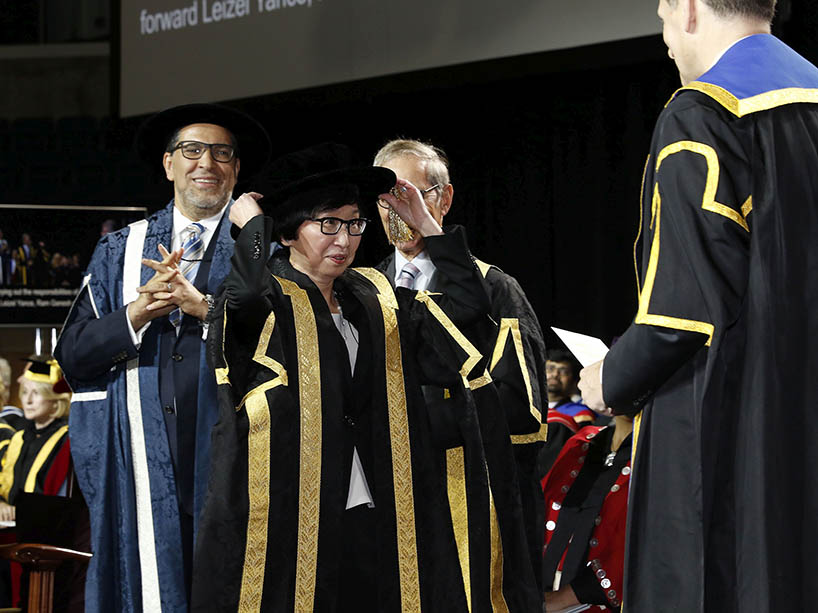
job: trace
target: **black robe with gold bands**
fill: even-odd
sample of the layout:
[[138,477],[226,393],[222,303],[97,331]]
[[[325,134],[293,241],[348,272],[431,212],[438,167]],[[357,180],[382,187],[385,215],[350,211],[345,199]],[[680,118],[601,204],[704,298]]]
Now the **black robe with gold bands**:
[[[544,515],[542,493],[536,469],[536,459],[546,434],[540,409],[543,405],[545,350],[540,324],[518,282],[495,266],[473,258],[484,278],[491,305],[490,315],[462,328],[463,333],[485,357],[490,383],[471,389],[477,410],[483,454],[480,458],[466,458],[464,470],[487,463],[492,495],[489,521],[497,534],[491,537],[503,552],[486,565],[483,555],[476,551],[470,557],[472,603],[489,602],[492,611],[515,613],[540,610],[542,597],[539,579],[542,555]],[[424,398],[432,414],[460,400],[459,396],[439,387],[428,385],[424,387]],[[429,292],[449,292],[449,281],[444,271],[436,270],[428,286]],[[482,495],[470,499],[473,519],[485,513]],[[377,266],[394,279],[394,251]],[[459,447],[462,433],[453,427],[454,431],[446,445]],[[471,531],[482,529],[482,522],[471,521]],[[450,499],[456,499],[454,488],[450,487]],[[481,543],[479,536],[471,540]]]
[[[66,457],[60,459],[60,467],[54,466],[68,440],[68,418],[60,418],[53,421],[42,429],[36,429],[34,422],[28,422],[25,428],[14,433],[4,451],[0,476],[0,497],[13,505],[19,492],[55,494],[64,481],[67,474],[67,447],[64,453]],[[49,480],[49,474],[53,467],[61,473],[55,474]]]
[[[457,535],[447,494],[447,451],[437,444],[420,390],[421,383],[433,383],[467,396],[469,383],[485,371],[485,362],[448,319],[469,323],[489,310],[480,273],[469,258],[461,230],[426,240],[433,259],[455,279],[456,290],[443,296],[392,288],[384,275],[372,269],[349,270],[334,282],[338,300],[360,335],[355,376],[350,375],[346,350],[322,295],[307,277],[292,268],[281,252],[267,268],[255,246],[268,244],[272,225],[259,216],[246,224],[236,242],[232,270],[220,297],[208,342],[210,359],[218,377],[221,417],[213,433],[213,462],[209,493],[197,536],[192,603],[194,610],[287,611],[334,611],[338,588],[341,523],[347,497],[353,445],[357,448],[375,504],[379,570],[378,603],[382,611],[469,611]],[[464,430],[475,433],[474,401],[455,404]],[[484,470],[466,475],[471,493],[482,490],[489,500]],[[482,454],[478,436],[470,435],[462,454]],[[491,538],[487,523],[483,539]]]
[[644,177],[638,270],[639,307],[635,320],[605,358],[602,390],[608,405],[625,414],[643,409],[634,426],[635,458],[631,480],[624,604],[625,612],[786,613],[813,609],[818,597],[811,556],[818,541],[818,457],[815,388],[818,377],[818,114],[818,69],[769,34],[758,34],[738,40],[705,75],[679,90],[658,118]]

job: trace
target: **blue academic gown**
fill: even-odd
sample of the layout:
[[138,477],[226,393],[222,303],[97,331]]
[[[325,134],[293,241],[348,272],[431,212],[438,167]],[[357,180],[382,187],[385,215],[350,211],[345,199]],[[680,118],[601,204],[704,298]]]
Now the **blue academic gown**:
[[[126,305],[136,298],[135,288],[149,281],[155,272],[140,263],[141,258],[158,259],[158,244],[170,246],[173,218],[173,202],[150,217],[103,237],[97,245],[81,289],[67,319],[55,353],[75,393],[72,402],[69,428],[75,472],[90,510],[93,558],[88,569],[86,588],[86,611],[187,611],[179,508],[196,519],[204,498],[209,462],[210,431],[218,416],[215,375],[206,366],[204,343],[197,341],[202,333],[195,318],[184,316],[180,336],[187,344],[186,359],[179,360],[174,331],[170,346],[176,358],[167,360],[169,324],[162,318],[155,319],[146,330],[139,350],[133,345],[126,323]],[[233,247],[227,211],[203,258],[196,284],[203,293],[215,293],[229,270]],[[184,448],[178,445],[176,416],[167,403],[167,381],[176,380],[178,405],[180,380],[188,390],[198,390],[198,401],[188,413],[186,422],[196,433],[186,432]],[[188,470],[188,486],[176,485],[180,466]]]

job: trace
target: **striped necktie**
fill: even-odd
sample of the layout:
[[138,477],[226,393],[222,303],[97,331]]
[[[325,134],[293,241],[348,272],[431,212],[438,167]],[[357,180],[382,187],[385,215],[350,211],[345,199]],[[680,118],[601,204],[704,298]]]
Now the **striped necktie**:
[[418,274],[420,273],[420,269],[410,262],[407,262],[401,270],[396,281],[396,286],[410,289],[414,289],[414,284]]
[[[203,250],[203,243],[201,237],[204,228],[201,224],[194,222],[186,227],[182,233],[182,246],[183,250],[182,259],[179,263],[179,270],[189,282],[193,283],[197,274]],[[181,309],[177,308],[169,313],[170,322],[176,327],[180,325],[182,317]]]

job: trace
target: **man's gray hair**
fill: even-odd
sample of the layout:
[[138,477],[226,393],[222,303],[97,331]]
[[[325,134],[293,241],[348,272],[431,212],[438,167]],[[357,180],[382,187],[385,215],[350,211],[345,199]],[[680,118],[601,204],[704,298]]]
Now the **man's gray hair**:
[[426,178],[430,185],[438,184],[442,187],[449,184],[449,163],[445,153],[440,148],[420,141],[408,139],[397,139],[387,142],[376,154],[372,165],[383,166],[391,160],[399,157],[414,156],[426,162]]

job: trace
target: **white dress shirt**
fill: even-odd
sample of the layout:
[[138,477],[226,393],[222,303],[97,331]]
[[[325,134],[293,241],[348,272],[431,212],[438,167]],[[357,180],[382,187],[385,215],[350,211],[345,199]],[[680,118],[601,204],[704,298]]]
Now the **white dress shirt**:
[[[413,290],[427,290],[436,271],[436,267],[425,250],[412,258],[411,263],[417,267],[420,271],[414,281]],[[395,248],[395,255],[394,259],[395,267],[395,273],[393,281],[397,285],[397,279],[405,264],[410,261],[399,251]]]
[[[353,455],[347,502],[345,508],[350,509],[365,504],[370,508],[375,507],[356,447],[353,447]],[[359,343],[357,330],[348,320],[344,319],[342,313],[333,313],[332,317],[335,324],[345,342],[348,352],[351,374],[354,374]]]

